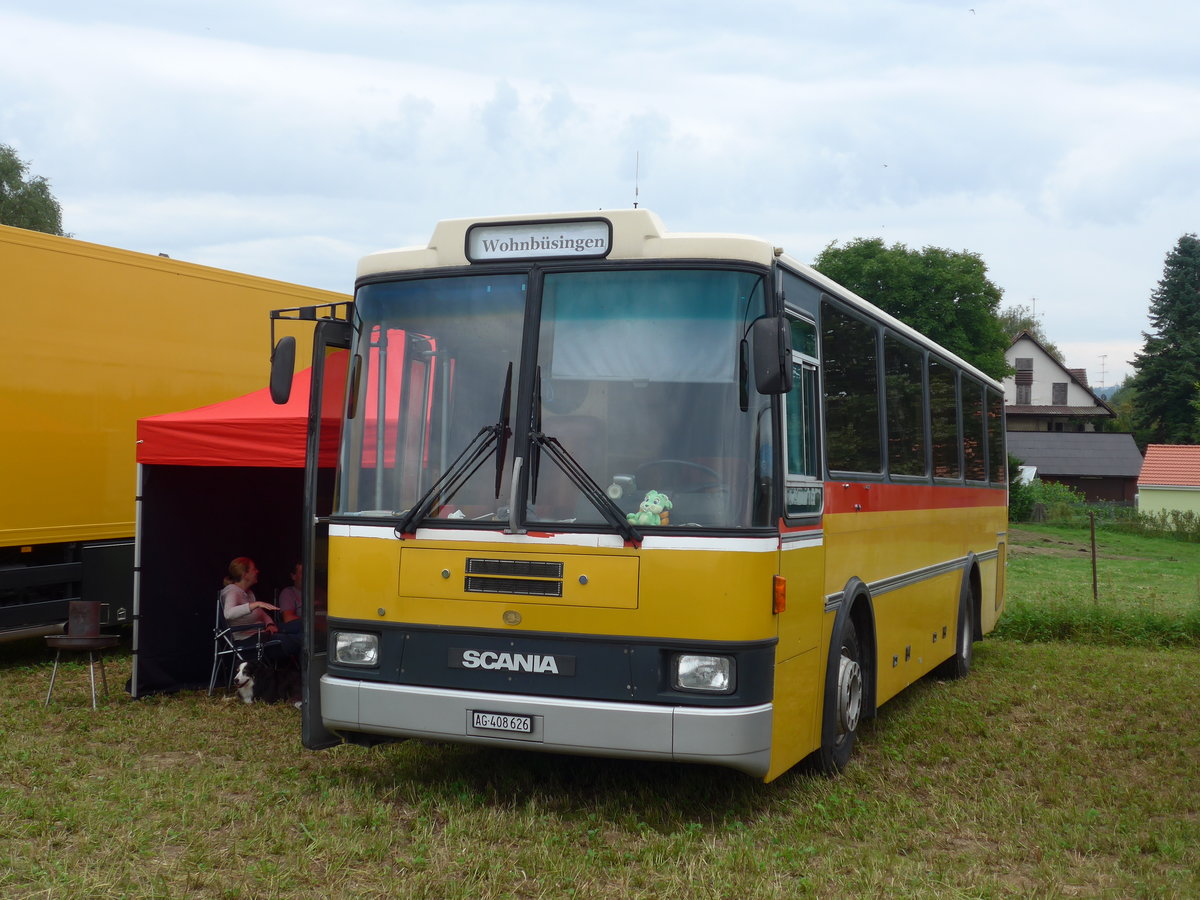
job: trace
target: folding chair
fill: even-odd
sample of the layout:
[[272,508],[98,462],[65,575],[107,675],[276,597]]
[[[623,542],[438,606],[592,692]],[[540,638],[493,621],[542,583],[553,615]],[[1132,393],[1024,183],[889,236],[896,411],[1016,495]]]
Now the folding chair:
[[[218,592],[215,608],[215,616],[213,632],[213,660],[208,695],[212,696],[221,669],[228,669],[225,679],[226,691],[231,687],[234,673],[241,662],[253,660],[261,661],[269,648],[277,646],[282,642],[267,637],[266,625],[260,623],[252,625],[240,625],[235,629],[230,627],[225,620],[220,592]],[[235,631],[242,634],[251,630],[255,631],[253,643],[245,638],[235,639]]]

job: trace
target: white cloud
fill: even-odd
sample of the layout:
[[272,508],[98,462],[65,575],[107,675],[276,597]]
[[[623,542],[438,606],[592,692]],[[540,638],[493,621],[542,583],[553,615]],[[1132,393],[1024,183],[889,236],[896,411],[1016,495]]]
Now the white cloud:
[[440,217],[627,206],[637,197],[676,230],[726,230],[758,233],[807,260],[831,241],[864,236],[978,252],[1011,303],[1037,298],[1051,340],[1092,349],[1137,340],[1163,259],[1181,233],[1199,230],[1200,188],[1192,156],[1200,138],[1200,89],[1193,51],[1200,8],[1151,0],[1133,9],[1114,0],[1047,4],[1034,0],[870,0],[848,5],[770,0],[633,3],[348,0],[335,4],[263,0],[59,2],[31,14],[0,0],[6,52],[0,59],[0,136],[48,178],[64,206],[67,228],[81,238],[348,290],[355,256],[370,249],[425,241]]

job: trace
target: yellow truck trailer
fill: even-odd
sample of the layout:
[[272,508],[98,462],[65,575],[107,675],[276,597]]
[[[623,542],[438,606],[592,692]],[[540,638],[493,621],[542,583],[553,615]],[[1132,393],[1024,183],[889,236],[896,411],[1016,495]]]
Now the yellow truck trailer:
[[122,624],[131,617],[136,479],[134,426],[141,417],[201,406],[262,388],[268,371],[271,339],[268,311],[284,307],[319,306],[349,300],[345,295],[0,225],[0,298],[7,323],[0,368],[3,413],[0,417],[0,640],[61,630],[69,599],[100,599],[104,625]]

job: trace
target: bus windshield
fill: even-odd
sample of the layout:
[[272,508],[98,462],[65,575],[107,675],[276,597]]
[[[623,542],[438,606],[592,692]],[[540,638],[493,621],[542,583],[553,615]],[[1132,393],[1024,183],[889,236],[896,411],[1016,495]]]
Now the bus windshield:
[[[545,279],[538,355],[541,431],[559,443],[638,526],[742,527],[754,524],[751,474],[766,440],[769,404],[753,392],[745,413],[739,407],[739,343],[750,322],[763,313],[763,284],[758,274],[737,271],[660,269],[549,274]],[[561,469],[543,458],[532,476],[536,490],[530,522],[602,523],[603,515],[580,494]],[[650,491],[666,494],[671,507],[657,513],[638,509]]]
[[[547,272],[534,299],[525,274],[468,275],[363,285],[357,295],[359,373],[354,412],[345,429],[338,496],[339,513],[391,517],[488,525],[510,522],[512,462],[520,456],[529,473],[522,523],[554,531],[575,526],[609,531],[617,509],[638,527],[737,528],[769,524],[771,469],[769,400],[745,384],[741,343],[750,323],[765,311],[763,276],[756,272],[709,269],[658,268]],[[536,339],[536,363],[522,372],[523,348]],[[653,512],[639,509],[650,491],[667,497]],[[582,482],[591,481],[612,503],[590,494]],[[541,314],[526,334],[527,306]],[[532,410],[523,424],[516,421],[516,410]],[[506,441],[509,426],[516,442]]]
[[[524,275],[498,275],[409,280],[363,286],[356,293],[356,309],[361,324],[354,351],[359,368],[354,411],[344,430],[337,507],[342,514],[404,516],[473,443],[480,430],[499,421],[509,366],[515,374],[520,362],[527,289]],[[462,472],[462,483],[453,499],[460,517],[494,520],[508,518],[497,502],[495,453],[500,449],[495,444],[474,469]],[[428,515],[446,517],[457,511],[435,501]],[[507,497],[507,471],[500,494]]]

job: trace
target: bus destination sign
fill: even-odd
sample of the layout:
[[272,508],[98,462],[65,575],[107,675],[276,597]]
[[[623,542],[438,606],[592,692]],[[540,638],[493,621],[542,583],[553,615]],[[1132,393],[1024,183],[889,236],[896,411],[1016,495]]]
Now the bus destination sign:
[[473,262],[546,258],[603,258],[611,250],[611,224],[603,219],[488,225],[474,225],[467,232],[467,257]]

